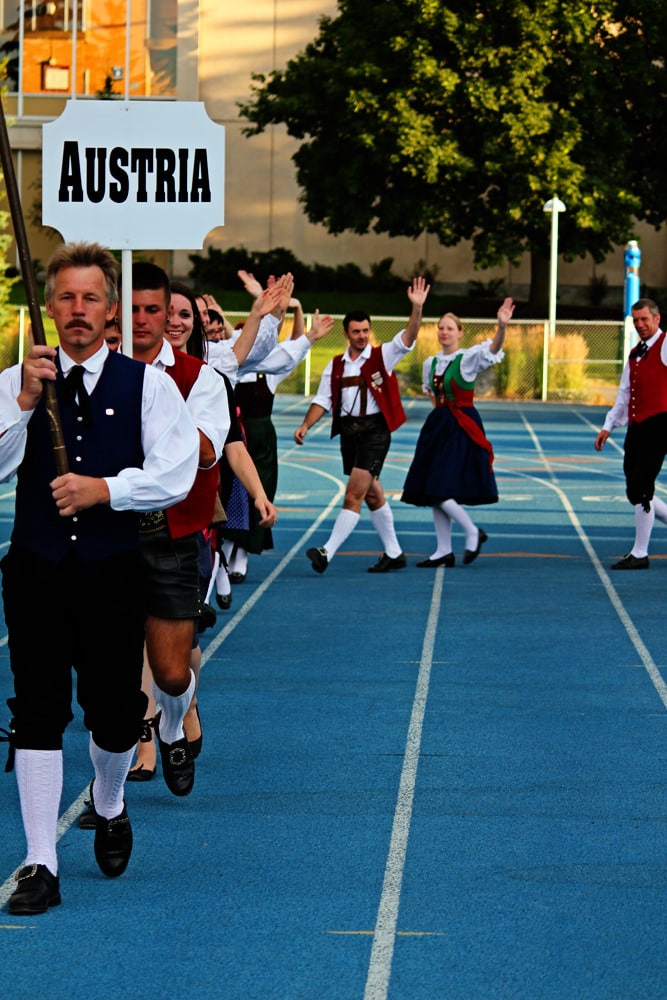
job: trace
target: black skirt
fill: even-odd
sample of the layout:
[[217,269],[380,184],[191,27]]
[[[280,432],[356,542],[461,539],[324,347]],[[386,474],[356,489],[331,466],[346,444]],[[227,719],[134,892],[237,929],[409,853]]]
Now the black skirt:
[[[435,506],[448,498],[469,506],[494,503],[498,501],[497,487],[487,451],[474,442],[459,425],[449,407],[435,407],[429,415],[419,435],[414,457],[405,481],[401,501],[418,506]],[[475,407],[463,407],[463,412],[470,416],[483,431],[482,421]]]

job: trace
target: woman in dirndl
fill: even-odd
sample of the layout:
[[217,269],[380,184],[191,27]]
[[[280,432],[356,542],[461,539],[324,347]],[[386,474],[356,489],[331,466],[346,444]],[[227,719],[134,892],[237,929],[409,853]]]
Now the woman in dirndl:
[[505,298],[497,313],[497,327],[494,337],[467,349],[460,348],[463,331],[461,321],[452,313],[443,314],[438,325],[439,352],[424,361],[422,382],[424,391],[430,396],[433,408],[421,430],[413,459],[403,488],[402,501],[417,506],[432,507],[437,545],[432,555],[417,564],[421,568],[453,567],[455,563],[451,537],[452,521],[456,522],[465,534],[464,565],[475,561],[488,535],[474,523],[462,505],[474,506],[498,502],[498,494],[493,469],[493,449],[485,434],[481,418],[473,404],[475,381],[481,372],[500,362],[504,356],[502,348],[508,324],[515,310],[512,298]]

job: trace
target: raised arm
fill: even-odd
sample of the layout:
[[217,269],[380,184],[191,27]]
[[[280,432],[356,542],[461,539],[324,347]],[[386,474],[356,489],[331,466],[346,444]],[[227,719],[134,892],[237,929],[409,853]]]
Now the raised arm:
[[271,313],[278,307],[283,293],[281,287],[277,284],[265,290],[254,300],[251,311],[240,335],[234,344],[232,349],[237,359],[239,368],[248,356],[254,344],[262,317]]
[[427,284],[424,278],[420,276],[414,279],[407,291],[408,297],[412,305],[411,311],[407,326],[402,336],[403,341],[406,347],[410,348],[415,343],[421,324],[423,307],[430,290],[430,284]]
[[289,307],[293,312],[293,325],[290,339],[296,340],[305,333],[305,321],[303,309],[300,300],[294,297],[290,299]]
[[503,345],[508,324],[512,317],[514,311],[515,305],[511,297],[506,297],[497,312],[497,320],[498,320],[496,332],[490,346],[491,353],[496,354],[500,351]]
[[312,345],[332,330],[335,324],[334,318],[330,315],[321,316],[317,309],[312,318],[310,329],[306,332],[306,336]]

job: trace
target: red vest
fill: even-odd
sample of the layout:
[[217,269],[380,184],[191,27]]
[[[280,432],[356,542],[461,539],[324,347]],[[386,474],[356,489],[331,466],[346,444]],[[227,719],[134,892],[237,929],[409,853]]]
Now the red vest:
[[[198,469],[192,488],[185,499],[166,509],[170,536],[175,539],[194,533],[207,527],[213,521],[216,495],[219,478],[219,466],[217,462],[209,469]],[[186,401],[204,362],[179,350],[174,350],[175,364],[165,369],[174,380],[182,396]]]
[[[372,347],[370,356],[361,366],[361,375],[384,417],[391,433],[403,424],[406,418],[400,397],[398,382],[394,373],[389,374],[385,367],[381,347]],[[331,434],[332,438],[340,432],[341,382],[344,370],[344,354],[333,357],[331,375],[332,413],[333,417]]]
[[641,361],[631,355],[629,362],[630,386],[630,397],[628,407],[628,424],[641,422],[654,415],[667,412],[667,369],[661,360],[661,350],[666,333],[662,332]]

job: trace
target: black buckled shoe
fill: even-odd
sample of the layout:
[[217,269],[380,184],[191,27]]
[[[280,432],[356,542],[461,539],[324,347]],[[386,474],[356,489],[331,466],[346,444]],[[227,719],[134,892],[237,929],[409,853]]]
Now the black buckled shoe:
[[188,795],[192,790],[194,783],[195,766],[194,757],[187,739],[183,738],[171,744],[164,743],[158,736],[158,743],[161,755],[163,775],[168,788],[174,795],[182,797]]
[[9,913],[15,915],[34,915],[44,913],[50,907],[59,905],[61,901],[58,876],[53,875],[45,865],[40,864],[26,865],[17,873],[16,880],[18,884],[16,889],[9,899],[8,904]]
[[384,552],[376,564],[368,568],[368,573],[384,573],[405,568],[407,564],[406,556],[402,553],[398,556],[392,559]]
[[118,877],[125,871],[131,855],[133,840],[132,829],[125,804],[122,811],[117,817],[110,819],[97,815],[94,848],[95,857],[99,867],[103,874],[110,878]]

